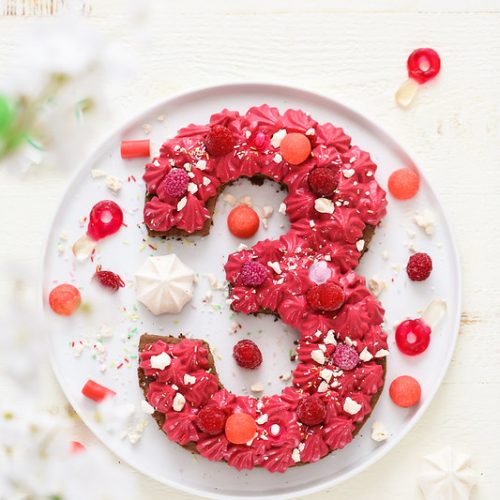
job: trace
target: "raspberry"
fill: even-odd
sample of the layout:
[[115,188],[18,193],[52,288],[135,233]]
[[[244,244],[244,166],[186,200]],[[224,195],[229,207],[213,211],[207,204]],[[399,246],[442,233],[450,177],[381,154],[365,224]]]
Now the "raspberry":
[[265,280],[268,274],[267,270],[265,266],[258,262],[250,261],[243,264],[240,273],[241,280],[243,285],[250,287],[255,287],[261,285]]
[[333,362],[342,370],[350,370],[354,369],[357,365],[359,361],[359,356],[356,350],[352,347],[345,344],[338,344],[335,351],[333,355]]
[[433,267],[431,258],[428,254],[424,253],[416,253],[410,257],[407,266],[407,273],[409,277],[412,281],[422,281],[427,279],[430,275]]
[[345,298],[343,290],[340,286],[332,282],[329,282],[311,287],[307,292],[306,297],[308,303],[311,308],[322,311],[336,311],[343,305]]
[[93,278],[97,280],[102,287],[108,288],[116,292],[120,288],[126,286],[122,279],[118,274],[108,271],[102,270],[102,266],[98,265],[96,271]]
[[407,375],[403,375],[394,379],[390,386],[389,391],[390,396],[393,402],[398,406],[406,408],[416,405],[420,401],[421,395],[421,387],[418,381],[412,377]]
[[213,156],[222,156],[232,151],[234,147],[235,143],[232,133],[227,127],[220,125],[213,126],[205,139],[205,145],[208,153]]
[[338,184],[337,176],[338,172],[337,170],[326,167],[317,167],[311,171],[308,177],[308,183],[311,190],[316,196],[329,196],[333,195]]
[[227,417],[223,410],[213,407],[211,408],[202,408],[198,413],[196,417],[195,422],[199,429],[204,432],[210,435],[217,435],[223,432],[226,423]]
[[185,194],[187,190],[189,182],[189,177],[187,173],[184,169],[178,168],[174,168],[168,173],[164,179],[161,184],[161,188],[167,195],[175,198],[179,198]]
[[302,400],[301,400],[297,408],[297,416],[300,422],[307,425],[312,426],[322,423],[326,416],[326,405],[319,397],[315,396],[310,396]]
[[233,355],[237,363],[240,367],[250,369],[254,369],[258,367],[262,362],[262,356],[261,352],[259,348],[253,341],[249,340],[241,340],[234,346],[233,351]]

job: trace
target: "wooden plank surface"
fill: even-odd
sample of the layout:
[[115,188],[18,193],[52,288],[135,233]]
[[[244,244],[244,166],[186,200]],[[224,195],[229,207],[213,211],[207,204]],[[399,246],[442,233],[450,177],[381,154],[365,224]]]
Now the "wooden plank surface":
[[[133,59],[135,73],[131,84],[114,83],[109,90],[110,120],[95,132],[89,150],[113,127],[155,101],[191,87],[222,82],[258,80],[293,84],[327,93],[369,115],[393,134],[420,159],[420,165],[444,204],[456,236],[462,264],[464,310],[459,342],[450,368],[439,393],[421,422],[396,448],[374,466],[330,492],[313,495],[311,499],[327,498],[364,500],[421,498],[415,482],[421,456],[449,444],[472,455],[474,467],[483,475],[472,497],[476,500],[497,499],[500,485],[500,390],[499,375],[500,279],[497,253],[500,246],[499,203],[500,179],[499,85],[500,79],[500,2],[379,2],[375,8],[371,2],[286,2],[234,2],[218,1],[145,2],[150,10],[141,18],[131,16],[127,1],[93,2],[88,22],[110,39],[119,40],[127,58]],[[64,171],[31,173],[29,183],[0,171],[1,262],[16,259],[20,265],[37,266],[48,223],[68,179]],[[419,46],[433,46],[440,54],[444,63],[439,79],[423,88],[413,106],[404,112],[394,104],[393,93],[405,77],[405,60],[410,51]],[[22,61],[16,60],[14,48],[37,18],[14,16],[0,17],[0,88],[10,69],[22,67]],[[151,500],[188,498],[134,472],[140,480],[141,497]],[[5,293],[6,277],[1,275],[0,282]],[[27,246],[25,234],[31,234],[31,243]]]

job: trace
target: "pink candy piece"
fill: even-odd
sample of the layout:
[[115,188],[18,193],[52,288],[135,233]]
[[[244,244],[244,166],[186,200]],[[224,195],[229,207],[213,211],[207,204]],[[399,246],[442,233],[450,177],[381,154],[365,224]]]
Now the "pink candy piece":
[[185,194],[187,190],[189,182],[189,177],[187,173],[184,169],[179,168],[175,168],[170,171],[162,182],[162,190],[169,196],[176,198],[178,198]]
[[359,361],[359,356],[356,350],[352,347],[345,344],[338,344],[335,351],[333,355],[333,361],[340,369],[345,370],[350,370],[354,369],[357,365]]
[[313,282],[317,284],[321,284],[327,282],[331,278],[332,274],[332,270],[328,266],[328,264],[324,261],[318,261],[320,262],[315,262],[310,266],[309,271],[309,279]]
[[266,267],[260,263],[255,261],[251,261],[243,264],[240,274],[241,280],[243,285],[251,287],[260,286],[265,280],[268,274]]

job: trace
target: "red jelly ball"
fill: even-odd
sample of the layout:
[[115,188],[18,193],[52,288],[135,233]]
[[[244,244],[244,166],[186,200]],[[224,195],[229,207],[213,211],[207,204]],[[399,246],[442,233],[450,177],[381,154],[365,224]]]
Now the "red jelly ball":
[[250,207],[246,205],[240,205],[240,206],[233,208],[228,217],[227,222],[230,232],[237,237],[244,239],[252,237],[258,230],[260,222],[258,214]]
[[392,401],[398,406],[406,408],[416,405],[421,400],[421,388],[419,382],[411,376],[404,375],[396,378],[390,385],[389,392]]
[[74,286],[70,284],[61,284],[54,288],[49,295],[49,304],[53,311],[59,315],[68,316],[74,314],[80,305],[81,301],[81,295],[78,289]]
[[252,416],[244,413],[234,413],[228,417],[225,426],[225,435],[229,442],[235,444],[244,444],[250,441],[255,435],[257,428],[255,420]]
[[94,205],[90,213],[87,234],[89,237],[96,241],[116,233],[120,228],[123,222],[123,213],[120,207],[114,202],[110,200],[103,200]]
[[419,176],[417,172],[410,168],[403,168],[393,172],[390,176],[388,182],[388,188],[393,197],[400,200],[406,200],[415,196],[419,189]]
[[431,328],[420,319],[412,319],[403,321],[397,328],[395,336],[398,347],[404,354],[411,356],[420,354],[426,350],[429,345],[430,341]]
[[288,133],[283,139],[280,144],[280,152],[283,158],[289,163],[293,165],[298,165],[304,162],[309,156],[311,152],[311,143],[309,139],[305,134],[297,133]]
[[441,65],[440,58],[436,51],[430,48],[419,48],[412,52],[408,58],[407,65],[408,73],[409,77],[421,84],[425,83],[435,77],[439,73]]

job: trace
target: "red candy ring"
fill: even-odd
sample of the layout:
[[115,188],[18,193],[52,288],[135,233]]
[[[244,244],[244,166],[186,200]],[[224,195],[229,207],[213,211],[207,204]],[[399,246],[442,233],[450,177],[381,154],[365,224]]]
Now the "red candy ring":
[[415,80],[420,84],[422,84],[434,78],[439,73],[441,65],[441,61],[437,52],[430,48],[419,48],[412,52],[408,58],[407,65],[408,73],[409,77]]
[[116,233],[120,228],[123,222],[123,213],[120,207],[114,202],[110,200],[103,200],[94,205],[90,213],[87,234],[90,238],[96,241]]

